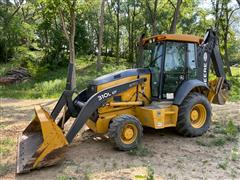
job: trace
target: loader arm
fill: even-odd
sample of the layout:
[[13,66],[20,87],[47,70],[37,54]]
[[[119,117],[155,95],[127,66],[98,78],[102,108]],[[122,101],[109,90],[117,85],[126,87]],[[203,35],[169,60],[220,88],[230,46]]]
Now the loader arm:
[[89,99],[87,102],[75,102],[75,105],[78,105],[81,109],[73,124],[69,130],[66,136],[67,141],[70,143],[71,143],[74,138],[79,131],[90,117],[98,108],[106,104],[107,100],[116,95],[127,90],[144,82],[145,80],[145,78],[139,78],[141,79],[134,80],[130,82],[119,85],[105,89],[99,92],[98,92],[91,97]]
[[[105,89],[94,94],[86,101],[81,101],[82,97],[84,97],[86,92],[84,89],[72,102],[72,97],[73,91],[65,90],[62,95],[52,112],[50,116],[45,109],[39,106],[35,108],[36,116],[34,118],[23,132],[22,136],[20,136],[18,148],[17,163],[17,173],[22,173],[45,166],[49,166],[55,164],[60,160],[63,155],[68,144],[70,144],[76,135],[86,122],[96,110],[100,107],[105,105],[110,98],[114,96],[138,85],[144,83],[145,78],[139,78],[130,82],[121,84]],[[65,105],[67,106],[67,110],[65,113],[65,120],[63,124],[71,117],[76,117],[76,118],[69,130],[65,136],[61,128],[63,118],[62,116],[57,124],[54,122]]]

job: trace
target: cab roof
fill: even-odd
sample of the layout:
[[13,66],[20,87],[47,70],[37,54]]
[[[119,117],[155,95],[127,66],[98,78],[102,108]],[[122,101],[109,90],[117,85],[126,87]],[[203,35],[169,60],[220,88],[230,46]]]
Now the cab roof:
[[200,44],[201,43],[203,39],[201,37],[193,35],[181,34],[163,34],[159,35],[156,35],[149,38],[144,38],[143,41],[143,45],[154,42],[167,41],[175,41],[188,42]]

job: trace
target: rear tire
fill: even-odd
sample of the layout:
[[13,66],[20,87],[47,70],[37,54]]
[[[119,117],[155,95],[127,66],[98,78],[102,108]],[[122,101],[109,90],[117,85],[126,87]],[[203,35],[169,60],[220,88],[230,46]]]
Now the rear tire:
[[115,144],[119,150],[127,151],[136,148],[140,143],[141,139],[143,135],[143,129],[141,124],[139,120],[135,117],[131,115],[122,115],[113,119],[111,124],[110,125],[109,131],[108,134],[111,139],[115,142]]
[[179,108],[179,112],[177,124],[176,129],[181,135],[188,137],[194,137],[203,135],[209,128],[211,123],[211,106],[207,98],[203,95],[199,93],[193,92],[195,93],[190,93],[184,100],[180,106]]

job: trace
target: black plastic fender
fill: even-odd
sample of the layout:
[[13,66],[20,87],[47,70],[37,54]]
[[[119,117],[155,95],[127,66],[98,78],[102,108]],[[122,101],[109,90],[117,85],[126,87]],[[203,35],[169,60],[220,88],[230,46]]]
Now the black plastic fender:
[[193,80],[190,80],[184,81],[178,89],[176,93],[175,94],[175,98],[173,102],[173,104],[178,105],[180,105],[191,90],[197,87],[202,87],[208,89],[210,88],[203,82],[199,80],[195,80],[197,79]]

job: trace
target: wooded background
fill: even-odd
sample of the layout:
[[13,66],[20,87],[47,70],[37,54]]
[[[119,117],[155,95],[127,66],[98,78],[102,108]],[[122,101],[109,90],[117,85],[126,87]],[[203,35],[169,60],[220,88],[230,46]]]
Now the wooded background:
[[[74,63],[76,57],[83,55],[88,55],[97,56],[97,69],[101,69],[101,64],[108,62],[103,59],[110,57],[115,58],[116,65],[120,63],[120,59],[124,59],[131,64],[136,63],[136,53],[137,49],[136,44],[142,35],[148,36],[165,33],[177,33],[192,34],[203,36],[208,28],[214,28],[219,35],[221,52],[226,66],[228,67],[235,64],[240,63],[240,1],[238,0],[142,0],[32,0],[0,0],[0,63],[6,63],[15,61],[20,62],[21,66],[31,69],[53,69],[59,66],[65,66],[69,60]],[[231,75],[230,67],[227,72]]]

